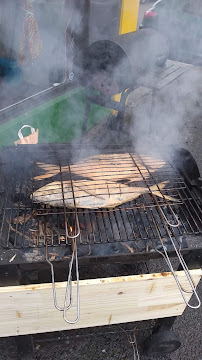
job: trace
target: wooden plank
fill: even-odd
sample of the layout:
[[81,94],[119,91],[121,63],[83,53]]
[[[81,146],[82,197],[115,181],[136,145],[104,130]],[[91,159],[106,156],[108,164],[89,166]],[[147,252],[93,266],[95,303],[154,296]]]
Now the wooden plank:
[[168,84],[176,79],[185,72],[190,70],[192,67],[192,65],[178,62],[170,60],[167,60],[165,67],[159,67],[158,71],[156,71],[153,75],[153,77],[151,76],[146,77],[141,83],[141,85],[148,89],[152,89],[159,90],[164,87],[168,85]]
[[146,96],[150,94],[151,94],[152,90],[148,87],[145,87],[140,85],[140,87],[139,87],[130,93],[127,99],[127,106],[132,106],[133,104],[141,99]]
[[[62,319],[62,313],[56,310],[53,305],[52,288],[52,284],[46,284],[6,287],[0,288],[0,337],[64,330],[97,326],[166,317],[177,315],[181,315],[185,309],[185,305],[183,301],[173,277],[170,273],[152,274],[89,280],[80,280],[80,321],[74,325],[69,325]],[[66,283],[56,283],[58,304],[62,307]],[[184,274],[181,270],[177,275],[184,289],[188,291],[188,285]],[[191,271],[196,286],[202,274],[200,269]],[[75,317],[75,303],[72,310],[66,314],[72,321]],[[76,291],[76,284],[73,282],[73,298],[75,301]],[[186,298],[190,299],[190,294],[186,293]]]
[[163,71],[159,73],[156,74],[155,79],[156,80],[158,81],[161,80],[167,76],[173,73],[181,67],[173,65]]
[[172,60],[167,60],[168,65],[169,64],[173,64],[176,65],[180,67],[183,67],[190,68],[194,66],[191,64],[181,62]]
[[159,74],[163,72],[163,71],[168,69],[174,65],[174,63],[172,61],[168,60],[167,60],[164,66],[160,67],[157,68],[155,72],[156,74],[160,73]]
[[180,76],[184,73],[190,69],[185,67],[181,67],[179,68],[175,71],[161,80],[157,82],[154,86],[155,89],[158,90],[159,90],[166,86],[170,83],[177,79]]

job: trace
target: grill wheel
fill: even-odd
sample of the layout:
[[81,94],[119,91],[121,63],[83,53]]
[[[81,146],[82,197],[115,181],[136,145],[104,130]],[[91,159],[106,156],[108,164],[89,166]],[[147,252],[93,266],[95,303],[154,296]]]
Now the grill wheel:
[[172,331],[168,331],[166,330],[159,332],[152,335],[147,339],[146,340],[144,344],[144,348],[147,354],[151,355],[160,354],[169,354],[177,350],[181,345],[181,344],[177,335]]

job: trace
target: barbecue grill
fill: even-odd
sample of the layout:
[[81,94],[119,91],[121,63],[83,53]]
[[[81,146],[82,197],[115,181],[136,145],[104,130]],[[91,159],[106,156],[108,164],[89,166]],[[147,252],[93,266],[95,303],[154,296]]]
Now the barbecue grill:
[[[130,188],[144,186],[149,190],[136,199],[111,209],[76,209],[68,209],[64,206],[58,207],[34,203],[32,199],[32,193],[37,189],[59,178],[61,184],[67,179],[75,180],[80,176],[71,172],[71,166],[74,161],[84,161],[85,173],[91,177],[93,170],[88,169],[88,162],[85,166],[86,158],[97,152],[91,148],[79,151],[73,151],[69,145],[54,145],[21,146],[16,148],[5,147],[1,155],[1,169],[1,246],[9,252],[15,248],[18,252],[18,262],[29,262],[29,258],[26,254],[38,249],[37,259],[31,257],[31,261],[38,261],[38,256],[43,259],[46,243],[51,252],[56,246],[61,254],[58,259],[62,258],[68,251],[68,247],[71,243],[70,233],[66,234],[65,222],[68,224],[68,231],[74,235],[78,230],[79,257],[84,258],[116,253],[119,258],[126,253],[122,243],[131,245],[137,253],[147,252],[163,238],[167,237],[170,232],[181,244],[182,250],[193,243],[200,239],[202,221],[201,216],[200,178],[196,166],[191,168],[193,172],[189,173],[191,157],[185,158],[188,169],[182,168],[184,175],[172,163],[161,159],[154,159],[150,156],[136,154],[132,149],[108,149],[102,150],[103,154],[113,154],[114,163],[122,154],[123,164],[119,172],[124,172],[118,181],[125,184],[129,181],[126,176],[136,175],[135,180],[129,184]],[[127,172],[127,166],[134,165],[134,169]],[[108,176],[113,173],[113,169],[108,169]],[[72,185],[72,197],[74,197],[74,189]],[[183,151],[177,153],[182,157]],[[1,258],[4,264],[5,259]],[[117,192],[121,191],[117,188]]]
[[[78,264],[88,264],[94,262],[125,262],[152,258],[163,257],[174,278],[185,303],[194,309],[201,305],[193,281],[182,254],[201,252],[202,210],[201,181],[197,166],[191,155],[184,149],[174,151],[170,161],[136,153],[134,149],[130,147],[108,148],[102,149],[87,147],[77,150],[72,146],[57,144],[49,145],[23,145],[16,148],[10,147],[5,147],[1,154],[1,192],[0,196],[1,212],[0,232],[1,246],[0,265],[17,264],[48,262],[51,268],[54,303],[57,309],[64,312],[64,319],[71,324],[79,321],[79,275]],[[96,154],[98,158],[100,153],[105,155],[105,166],[107,166],[107,156],[113,155],[114,164],[120,158],[124,160],[118,171],[118,183],[123,184],[129,183],[129,189],[145,186],[146,191],[135,199],[112,208],[92,209],[84,209],[75,207],[68,209],[65,204],[64,181],[69,180],[72,185],[72,199],[76,205],[74,182],[82,176],[71,171],[72,163],[84,163],[82,171],[87,177],[91,177],[94,169],[89,169],[87,159],[91,156]],[[69,259],[69,272],[63,309],[57,305],[52,254],[55,262]],[[56,180],[60,181],[62,206],[58,207],[52,205],[34,203],[32,196],[33,192],[45,185]],[[178,259],[181,267],[185,273],[190,292],[196,296],[194,304],[189,302],[172,265],[172,258],[175,254]],[[77,314],[75,320],[69,321],[66,314],[73,301],[77,301]],[[71,288],[72,276],[77,282],[77,300],[73,299]],[[105,176],[113,175],[113,169],[109,168]],[[122,196],[119,186],[116,190],[118,196]],[[74,260],[76,265],[73,276]],[[129,181],[131,174],[133,181]],[[88,188],[87,193],[93,190]],[[99,196],[99,188],[96,195]]]

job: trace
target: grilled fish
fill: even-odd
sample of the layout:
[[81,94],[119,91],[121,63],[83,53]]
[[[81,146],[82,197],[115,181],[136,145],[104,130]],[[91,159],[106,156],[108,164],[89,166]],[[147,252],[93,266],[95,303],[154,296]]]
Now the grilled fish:
[[77,163],[73,164],[69,166],[61,166],[61,169],[59,166],[55,165],[38,162],[36,165],[46,173],[37,176],[33,179],[38,180],[42,180],[50,178],[60,173],[60,171],[63,173],[68,173],[70,170],[72,174],[75,174],[86,179],[118,181],[119,180],[127,179],[130,181],[140,181],[143,179],[142,175],[146,178],[150,177],[152,173],[163,167],[166,163],[162,160],[156,159],[146,156],[142,156],[143,161],[137,156],[134,154],[125,153],[121,154],[101,154],[92,156],[85,159]]
[[[137,187],[129,186],[124,184],[106,180],[74,180],[72,181],[63,181],[62,183],[59,181],[52,182],[38,189],[32,195],[33,201],[39,203],[48,204],[55,207],[60,207],[65,206],[72,209],[76,204],[77,208],[95,209],[102,208],[113,208],[124,203],[131,201],[143,194],[148,193],[149,191],[148,187],[135,186]],[[163,197],[159,189],[163,189],[166,185],[168,181],[150,187],[150,191],[154,195]],[[167,200],[176,201],[174,198],[164,195]],[[72,197],[74,192],[74,198]],[[75,204],[73,203],[75,198]]]

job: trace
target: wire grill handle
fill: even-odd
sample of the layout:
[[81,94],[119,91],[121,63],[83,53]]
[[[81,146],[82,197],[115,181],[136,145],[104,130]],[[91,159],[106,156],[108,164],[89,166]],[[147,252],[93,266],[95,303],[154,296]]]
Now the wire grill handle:
[[[190,285],[191,289],[191,291],[185,291],[181,285],[170,260],[167,250],[164,244],[162,239],[158,228],[155,222],[154,223],[154,218],[152,213],[151,211],[151,215],[160,241],[164,251],[164,253],[158,249],[156,247],[153,241],[153,245],[158,253],[162,255],[166,262],[175,280],[185,304],[189,307],[195,309],[199,308],[201,306],[201,302],[199,297],[196,291],[193,279],[181,253],[179,247],[179,251],[177,248],[171,235],[169,230],[165,224],[164,226],[173,247],[179,260],[183,270]],[[194,306],[189,303],[186,298],[184,294],[185,293],[190,293],[194,294],[197,300],[198,304]]]

